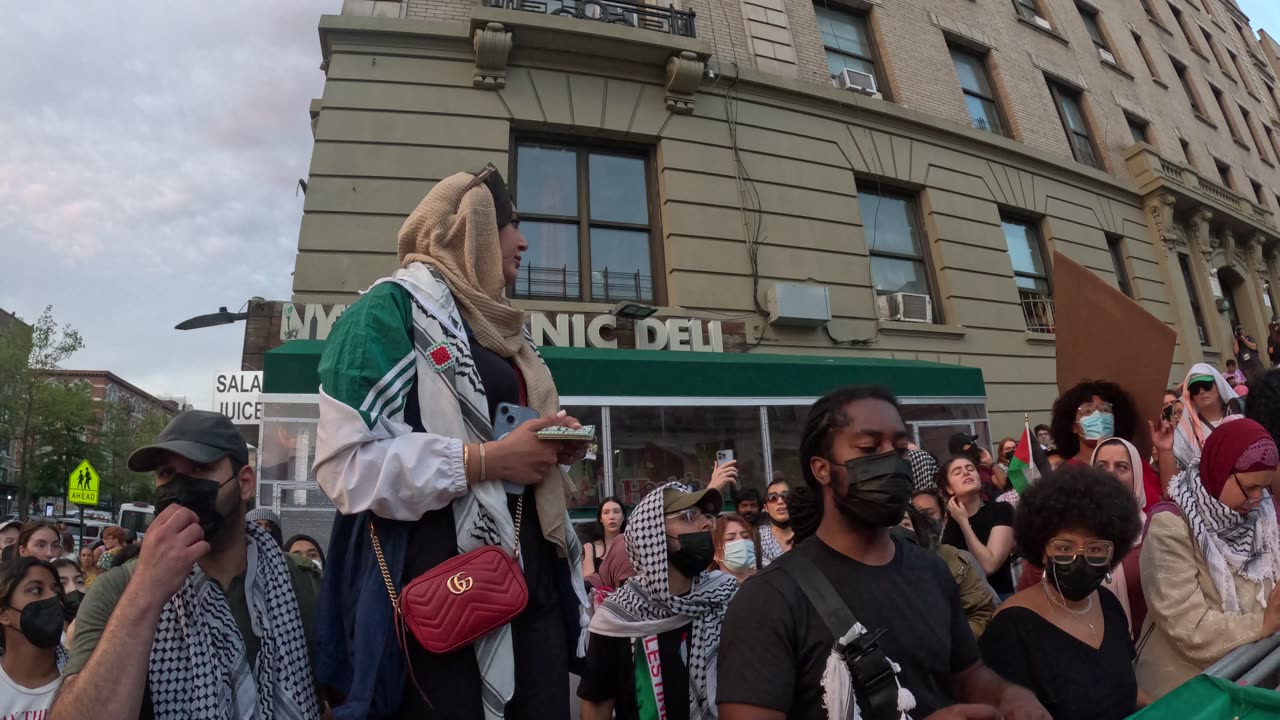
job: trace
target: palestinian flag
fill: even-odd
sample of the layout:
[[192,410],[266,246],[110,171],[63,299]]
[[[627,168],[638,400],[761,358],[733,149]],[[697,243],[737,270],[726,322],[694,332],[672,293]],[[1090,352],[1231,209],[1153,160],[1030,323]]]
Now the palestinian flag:
[[1013,459],[1009,462],[1008,477],[1013,488],[1020,494],[1027,488],[1048,473],[1048,463],[1040,446],[1032,434],[1028,423],[1024,423],[1024,432],[1016,448]]

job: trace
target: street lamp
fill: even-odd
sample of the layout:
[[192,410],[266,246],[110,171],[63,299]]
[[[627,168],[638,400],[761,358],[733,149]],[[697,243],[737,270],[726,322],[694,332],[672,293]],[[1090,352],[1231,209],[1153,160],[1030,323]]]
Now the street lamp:
[[174,328],[178,330],[184,330],[197,329],[232,324],[241,320],[246,320],[249,316],[249,312],[239,312],[246,308],[250,302],[263,300],[262,298],[255,296],[241,306],[237,312],[229,312],[226,306],[220,307],[217,313],[206,314],[193,317],[178,323]]

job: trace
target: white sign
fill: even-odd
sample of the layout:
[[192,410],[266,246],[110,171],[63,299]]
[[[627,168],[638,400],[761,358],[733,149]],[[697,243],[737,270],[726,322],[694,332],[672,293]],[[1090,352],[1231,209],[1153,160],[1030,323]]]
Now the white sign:
[[[642,350],[659,350],[705,352],[724,352],[722,322],[683,318],[671,318],[663,319],[649,318],[634,322],[630,330],[634,335],[634,348]],[[530,332],[537,346],[584,347],[615,349],[619,347],[617,335],[617,318],[609,315],[596,315],[588,321],[582,313],[549,315],[541,312],[531,312],[529,316]]]
[[334,324],[347,308],[347,305],[297,304],[287,302],[282,304],[280,330],[280,337],[283,342],[298,339],[306,339],[323,340],[327,338]]
[[260,425],[262,416],[262,404],[260,398],[262,391],[263,371],[241,371],[222,373],[216,376],[213,402],[215,410],[231,419],[236,425]]

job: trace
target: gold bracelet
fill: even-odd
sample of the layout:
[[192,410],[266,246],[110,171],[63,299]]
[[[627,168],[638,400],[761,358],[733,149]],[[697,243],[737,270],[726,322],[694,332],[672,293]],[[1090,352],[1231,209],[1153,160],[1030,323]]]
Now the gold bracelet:
[[465,479],[469,481],[470,476],[469,473],[469,444],[464,442],[463,449],[464,480]]
[[480,482],[487,482],[486,451],[485,443],[479,443],[480,455],[480,464],[481,468],[480,473]]

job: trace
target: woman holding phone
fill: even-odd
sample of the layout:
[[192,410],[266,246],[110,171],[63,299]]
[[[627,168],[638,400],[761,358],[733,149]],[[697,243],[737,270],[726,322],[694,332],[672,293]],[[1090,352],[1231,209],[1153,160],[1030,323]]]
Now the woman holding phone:
[[[342,696],[345,715],[399,718],[505,718],[567,717],[571,709],[566,674],[578,647],[586,599],[581,570],[582,549],[566,511],[566,491],[571,485],[561,467],[581,459],[587,443],[538,437],[553,426],[577,430],[580,424],[561,409],[554,381],[523,327],[523,313],[505,298],[505,288],[515,281],[528,242],[519,229],[520,220],[500,173],[491,165],[478,173],[457,173],[437,183],[401,227],[397,248],[401,269],[376,283],[343,314],[330,336],[319,369],[321,384],[315,472],[319,483],[341,513],[334,525],[329,551],[317,633],[317,678]],[[509,623],[494,625],[456,651],[437,655],[425,649],[413,632],[397,635],[390,590],[401,590],[439,564],[493,546],[518,559],[517,571],[527,588],[527,601]],[[500,407],[519,409],[522,422],[507,422],[510,433],[497,432]],[[507,593],[490,602],[515,603]],[[452,626],[437,630],[446,635],[459,630]]]

